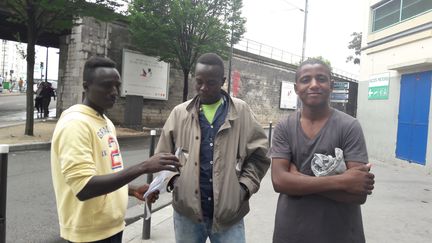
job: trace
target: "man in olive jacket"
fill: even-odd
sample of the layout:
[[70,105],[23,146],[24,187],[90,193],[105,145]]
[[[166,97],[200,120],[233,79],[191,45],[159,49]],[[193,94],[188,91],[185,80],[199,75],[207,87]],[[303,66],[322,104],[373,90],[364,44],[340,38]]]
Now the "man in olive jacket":
[[178,155],[183,168],[172,178],[175,235],[177,243],[204,243],[208,237],[213,242],[233,242],[240,243],[245,242],[244,225],[243,218],[249,211],[249,204],[248,200],[252,194],[258,191],[260,182],[270,165],[270,160],[266,156],[268,144],[265,132],[255,118],[253,113],[247,104],[242,100],[231,97],[221,88],[225,80],[223,61],[217,54],[208,53],[198,57],[195,73],[195,86],[197,94],[194,98],[175,107],[172,111],[163,128],[156,152],[168,152],[183,151]]

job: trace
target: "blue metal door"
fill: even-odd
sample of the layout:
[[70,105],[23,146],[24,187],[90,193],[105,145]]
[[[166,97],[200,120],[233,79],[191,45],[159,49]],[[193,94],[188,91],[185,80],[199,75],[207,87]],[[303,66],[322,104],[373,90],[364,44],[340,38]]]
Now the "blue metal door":
[[429,113],[431,90],[432,71],[425,72],[402,75],[401,81],[400,102],[399,106],[398,129],[396,151],[396,157],[405,160],[418,163],[424,165],[426,156],[429,117]]

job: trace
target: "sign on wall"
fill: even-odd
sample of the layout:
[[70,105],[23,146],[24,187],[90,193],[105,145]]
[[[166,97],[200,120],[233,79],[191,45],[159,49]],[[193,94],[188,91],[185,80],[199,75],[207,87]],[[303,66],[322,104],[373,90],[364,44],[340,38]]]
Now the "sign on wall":
[[132,95],[142,96],[147,99],[168,100],[169,74],[169,64],[164,62],[160,62],[157,58],[144,55],[141,53],[125,49],[123,49],[123,55],[122,76],[123,82],[121,92],[121,96]]
[[368,99],[371,100],[381,100],[388,99],[389,91],[389,87],[390,73],[386,72],[388,73],[376,74],[371,76],[369,80],[368,93]]
[[280,109],[297,109],[297,95],[295,92],[294,87],[294,83],[286,81],[282,81],[281,84],[280,104]]
[[333,85],[333,90],[330,97],[331,102],[338,103],[348,103],[349,95],[349,82],[334,82]]

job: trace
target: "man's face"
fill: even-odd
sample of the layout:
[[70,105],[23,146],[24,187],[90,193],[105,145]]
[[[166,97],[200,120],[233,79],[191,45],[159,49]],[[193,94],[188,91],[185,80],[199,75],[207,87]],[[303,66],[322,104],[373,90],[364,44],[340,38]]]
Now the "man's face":
[[114,104],[119,93],[119,89],[121,84],[119,72],[114,68],[100,67],[95,70],[94,77],[93,81],[84,83],[84,85],[86,92],[86,98],[92,105],[96,106],[95,108],[103,110],[113,107]]
[[296,80],[295,87],[296,94],[298,95],[302,102],[304,106],[315,107],[323,106],[328,105],[330,93],[332,92],[332,82],[333,82],[330,78],[330,71],[324,66],[320,64],[307,64],[302,66],[299,72],[299,78]]
[[221,97],[221,88],[224,82],[225,78],[223,77],[223,73],[221,67],[214,65],[209,65],[197,63],[195,71],[195,83],[196,81],[195,87],[198,94],[200,98],[200,102],[204,104],[212,104],[218,101]]

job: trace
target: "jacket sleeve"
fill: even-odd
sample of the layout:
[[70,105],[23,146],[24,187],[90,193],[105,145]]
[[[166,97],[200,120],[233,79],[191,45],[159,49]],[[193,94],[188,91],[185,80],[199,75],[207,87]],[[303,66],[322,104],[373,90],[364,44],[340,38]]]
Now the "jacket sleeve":
[[160,153],[173,153],[174,155],[174,143],[175,143],[174,139],[175,119],[175,108],[170,114],[163,127],[160,135],[158,143],[155,150],[155,154]]
[[241,172],[239,181],[247,187],[251,195],[257,192],[259,188],[261,180],[265,175],[270,165],[270,159],[266,156],[268,149],[268,141],[267,136],[264,130],[260,124],[259,124],[249,106],[246,106],[245,122],[244,126],[245,130],[242,134],[247,136],[246,147],[246,155]]
[[[170,153],[174,154],[175,144],[174,138],[175,120],[175,108],[170,114],[163,127],[160,136],[157,146],[155,150],[155,154],[160,153]],[[167,186],[166,191],[171,192],[174,185],[174,181],[175,177],[180,174],[177,172],[171,172],[166,174]]]

